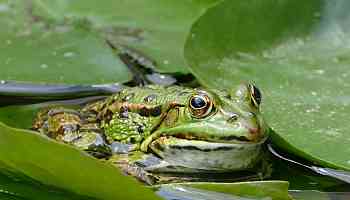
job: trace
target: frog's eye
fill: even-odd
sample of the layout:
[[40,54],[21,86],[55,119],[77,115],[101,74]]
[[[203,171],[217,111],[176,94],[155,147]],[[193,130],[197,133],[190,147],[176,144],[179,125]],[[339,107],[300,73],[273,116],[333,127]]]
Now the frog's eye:
[[208,96],[204,94],[198,94],[193,96],[192,96],[189,101],[189,105],[190,109],[192,115],[197,118],[201,118],[205,117],[211,112],[212,108],[213,107],[212,102]]
[[249,84],[248,87],[250,91],[250,95],[251,101],[254,106],[258,108],[261,102],[262,97],[261,94],[260,90],[258,88],[251,84]]

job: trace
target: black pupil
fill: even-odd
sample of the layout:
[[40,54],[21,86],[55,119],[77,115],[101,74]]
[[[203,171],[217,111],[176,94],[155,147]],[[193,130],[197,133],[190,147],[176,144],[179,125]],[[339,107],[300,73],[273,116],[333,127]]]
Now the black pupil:
[[191,99],[191,103],[190,101],[192,107],[197,108],[201,108],[205,107],[206,103],[204,99],[200,97],[195,97]]
[[258,102],[256,103],[260,105],[262,97],[261,98],[261,93],[259,89],[257,87],[253,86],[253,91],[254,89],[253,94],[254,99],[255,97],[255,101]]

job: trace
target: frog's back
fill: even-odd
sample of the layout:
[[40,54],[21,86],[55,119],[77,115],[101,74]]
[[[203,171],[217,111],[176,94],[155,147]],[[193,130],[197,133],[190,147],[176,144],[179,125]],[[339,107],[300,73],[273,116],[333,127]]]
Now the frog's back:
[[150,86],[140,87],[127,88],[116,94],[112,96],[110,100],[121,102],[125,102],[138,104],[153,105],[159,105],[163,104],[167,102],[174,101],[183,103],[193,91],[193,89],[176,86],[172,86],[164,87],[166,86],[148,85]]

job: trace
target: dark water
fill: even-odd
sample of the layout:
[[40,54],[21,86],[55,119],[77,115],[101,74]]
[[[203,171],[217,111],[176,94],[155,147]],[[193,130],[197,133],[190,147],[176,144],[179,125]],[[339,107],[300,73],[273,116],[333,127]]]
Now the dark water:
[[287,163],[282,160],[273,160],[273,169],[272,177],[269,179],[276,180],[285,180],[290,182],[289,190],[313,190],[327,192],[350,192],[350,184],[341,181],[330,177],[320,175],[313,172],[307,169]]
[[[168,200],[258,200],[259,198],[255,198],[241,197],[233,195],[229,195],[227,194],[196,189],[188,187],[178,186],[162,186],[158,192],[158,194]],[[350,192],[322,192],[311,190],[307,190],[301,191],[297,190],[293,190],[288,193],[296,200],[350,200]],[[260,198],[261,200],[265,200],[269,198]]]

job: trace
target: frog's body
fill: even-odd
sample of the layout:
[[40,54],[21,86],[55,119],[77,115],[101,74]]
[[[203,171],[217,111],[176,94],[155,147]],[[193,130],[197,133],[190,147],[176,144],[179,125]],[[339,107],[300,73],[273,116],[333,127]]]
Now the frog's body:
[[207,91],[176,86],[167,87],[155,86],[128,88],[104,100],[90,104],[77,111],[56,108],[40,113],[33,127],[48,136],[72,144],[90,152],[97,157],[107,157],[128,171],[139,177],[145,175],[139,172],[140,167],[144,173],[181,173],[216,172],[220,173],[252,169],[261,160],[262,146],[267,137],[268,129],[263,120],[259,111],[259,106],[261,98],[259,90],[251,84],[242,84],[232,91],[215,90]]

